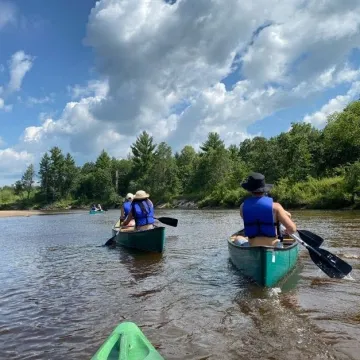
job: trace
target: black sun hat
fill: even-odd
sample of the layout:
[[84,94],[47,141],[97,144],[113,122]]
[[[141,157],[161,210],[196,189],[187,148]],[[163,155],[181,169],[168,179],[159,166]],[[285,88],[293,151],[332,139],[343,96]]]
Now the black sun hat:
[[241,186],[246,190],[250,192],[267,192],[274,186],[271,184],[266,184],[265,181],[265,176],[260,173],[256,173],[254,172],[249,175],[245,182],[241,183]]

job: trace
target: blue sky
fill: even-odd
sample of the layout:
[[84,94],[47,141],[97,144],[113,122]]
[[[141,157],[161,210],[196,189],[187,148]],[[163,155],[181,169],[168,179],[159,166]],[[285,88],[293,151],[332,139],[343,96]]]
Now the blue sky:
[[[0,32],[0,64],[6,66],[10,55],[21,49],[26,53],[35,57],[34,64],[24,80],[21,92],[14,94],[8,98],[10,102],[15,101],[19,95],[26,104],[28,97],[43,98],[53,93],[53,102],[39,106],[29,106],[22,104],[13,107],[13,112],[0,114],[1,120],[5,127],[1,127],[0,136],[10,145],[15,144],[23,130],[27,126],[39,123],[39,112],[59,113],[70,98],[67,89],[68,85],[85,83],[93,70],[94,72],[92,49],[82,45],[82,41],[85,36],[87,19],[91,9],[95,5],[95,0],[67,1],[52,1],[45,7],[43,0],[20,1],[11,1],[16,7],[18,14],[18,24],[10,25]],[[4,71],[0,75],[0,85],[8,81],[9,74]]]
[[0,185],[14,182],[31,162],[37,167],[40,157],[53,146],[57,145],[73,154],[79,164],[96,158],[103,148],[115,157],[126,157],[131,144],[142,130],[150,131],[157,142],[166,141],[176,150],[187,144],[197,147],[205,140],[209,131],[217,131],[228,145],[256,135],[271,137],[289,129],[291,122],[306,121],[319,128],[325,126],[327,116],[358,97],[359,90],[360,40],[360,5],[355,2],[343,3],[333,0],[304,2],[300,0],[292,0],[282,5],[275,1],[257,0],[249,8],[239,0],[220,2],[181,0],[174,2],[138,0],[134,2],[122,0],[91,0],[72,1],[54,0],[45,3],[41,0],[0,0]]

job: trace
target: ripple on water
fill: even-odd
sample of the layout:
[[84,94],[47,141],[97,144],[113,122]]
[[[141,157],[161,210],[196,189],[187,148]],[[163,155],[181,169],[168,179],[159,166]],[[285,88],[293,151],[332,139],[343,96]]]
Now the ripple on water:
[[[292,274],[275,288],[264,290],[239,274],[229,261],[226,238],[240,227],[238,211],[166,211],[161,215],[179,218],[179,228],[167,228],[167,247],[164,254],[146,254],[124,249],[111,249],[100,247],[111,235],[110,227],[118,216],[118,211],[111,211],[95,219],[87,214],[32,217],[23,219],[23,227],[18,227],[18,219],[0,219],[2,230],[0,241],[4,261],[0,263],[0,333],[3,343],[0,349],[0,359],[89,359],[116,325],[123,320],[136,322],[166,359],[263,359],[336,359],[355,359],[359,351],[359,302],[360,288],[357,281],[360,242],[358,234],[360,222],[345,214],[343,218],[329,213],[293,212],[302,227],[326,237],[325,246],[353,264],[353,281],[327,279],[311,261],[306,250],[302,249],[299,264]],[[9,242],[15,226],[17,230],[17,242]],[[340,219],[342,228],[336,227]]]

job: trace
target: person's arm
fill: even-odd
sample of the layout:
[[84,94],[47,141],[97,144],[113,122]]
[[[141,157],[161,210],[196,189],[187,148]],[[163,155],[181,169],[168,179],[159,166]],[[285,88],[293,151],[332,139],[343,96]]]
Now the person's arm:
[[243,217],[243,202],[240,206],[240,215],[242,219]]
[[290,216],[287,214],[290,214],[286,211],[284,209],[279,203],[276,203],[274,207],[275,207],[276,215],[277,215],[277,219],[280,223],[284,225],[288,234],[292,234],[296,232],[297,230],[295,223],[291,220]]
[[133,215],[131,210],[128,215],[124,221],[122,225],[123,226],[127,226],[129,223],[133,218]]

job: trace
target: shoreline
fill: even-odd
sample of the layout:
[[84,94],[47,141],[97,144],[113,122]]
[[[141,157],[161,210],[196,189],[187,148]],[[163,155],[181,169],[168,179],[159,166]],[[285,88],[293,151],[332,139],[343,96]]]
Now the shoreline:
[[48,215],[67,214],[76,212],[73,210],[62,210],[58,209],[60,210],[0,210],[0,218],[15,217],[26,217],[42,215]]

